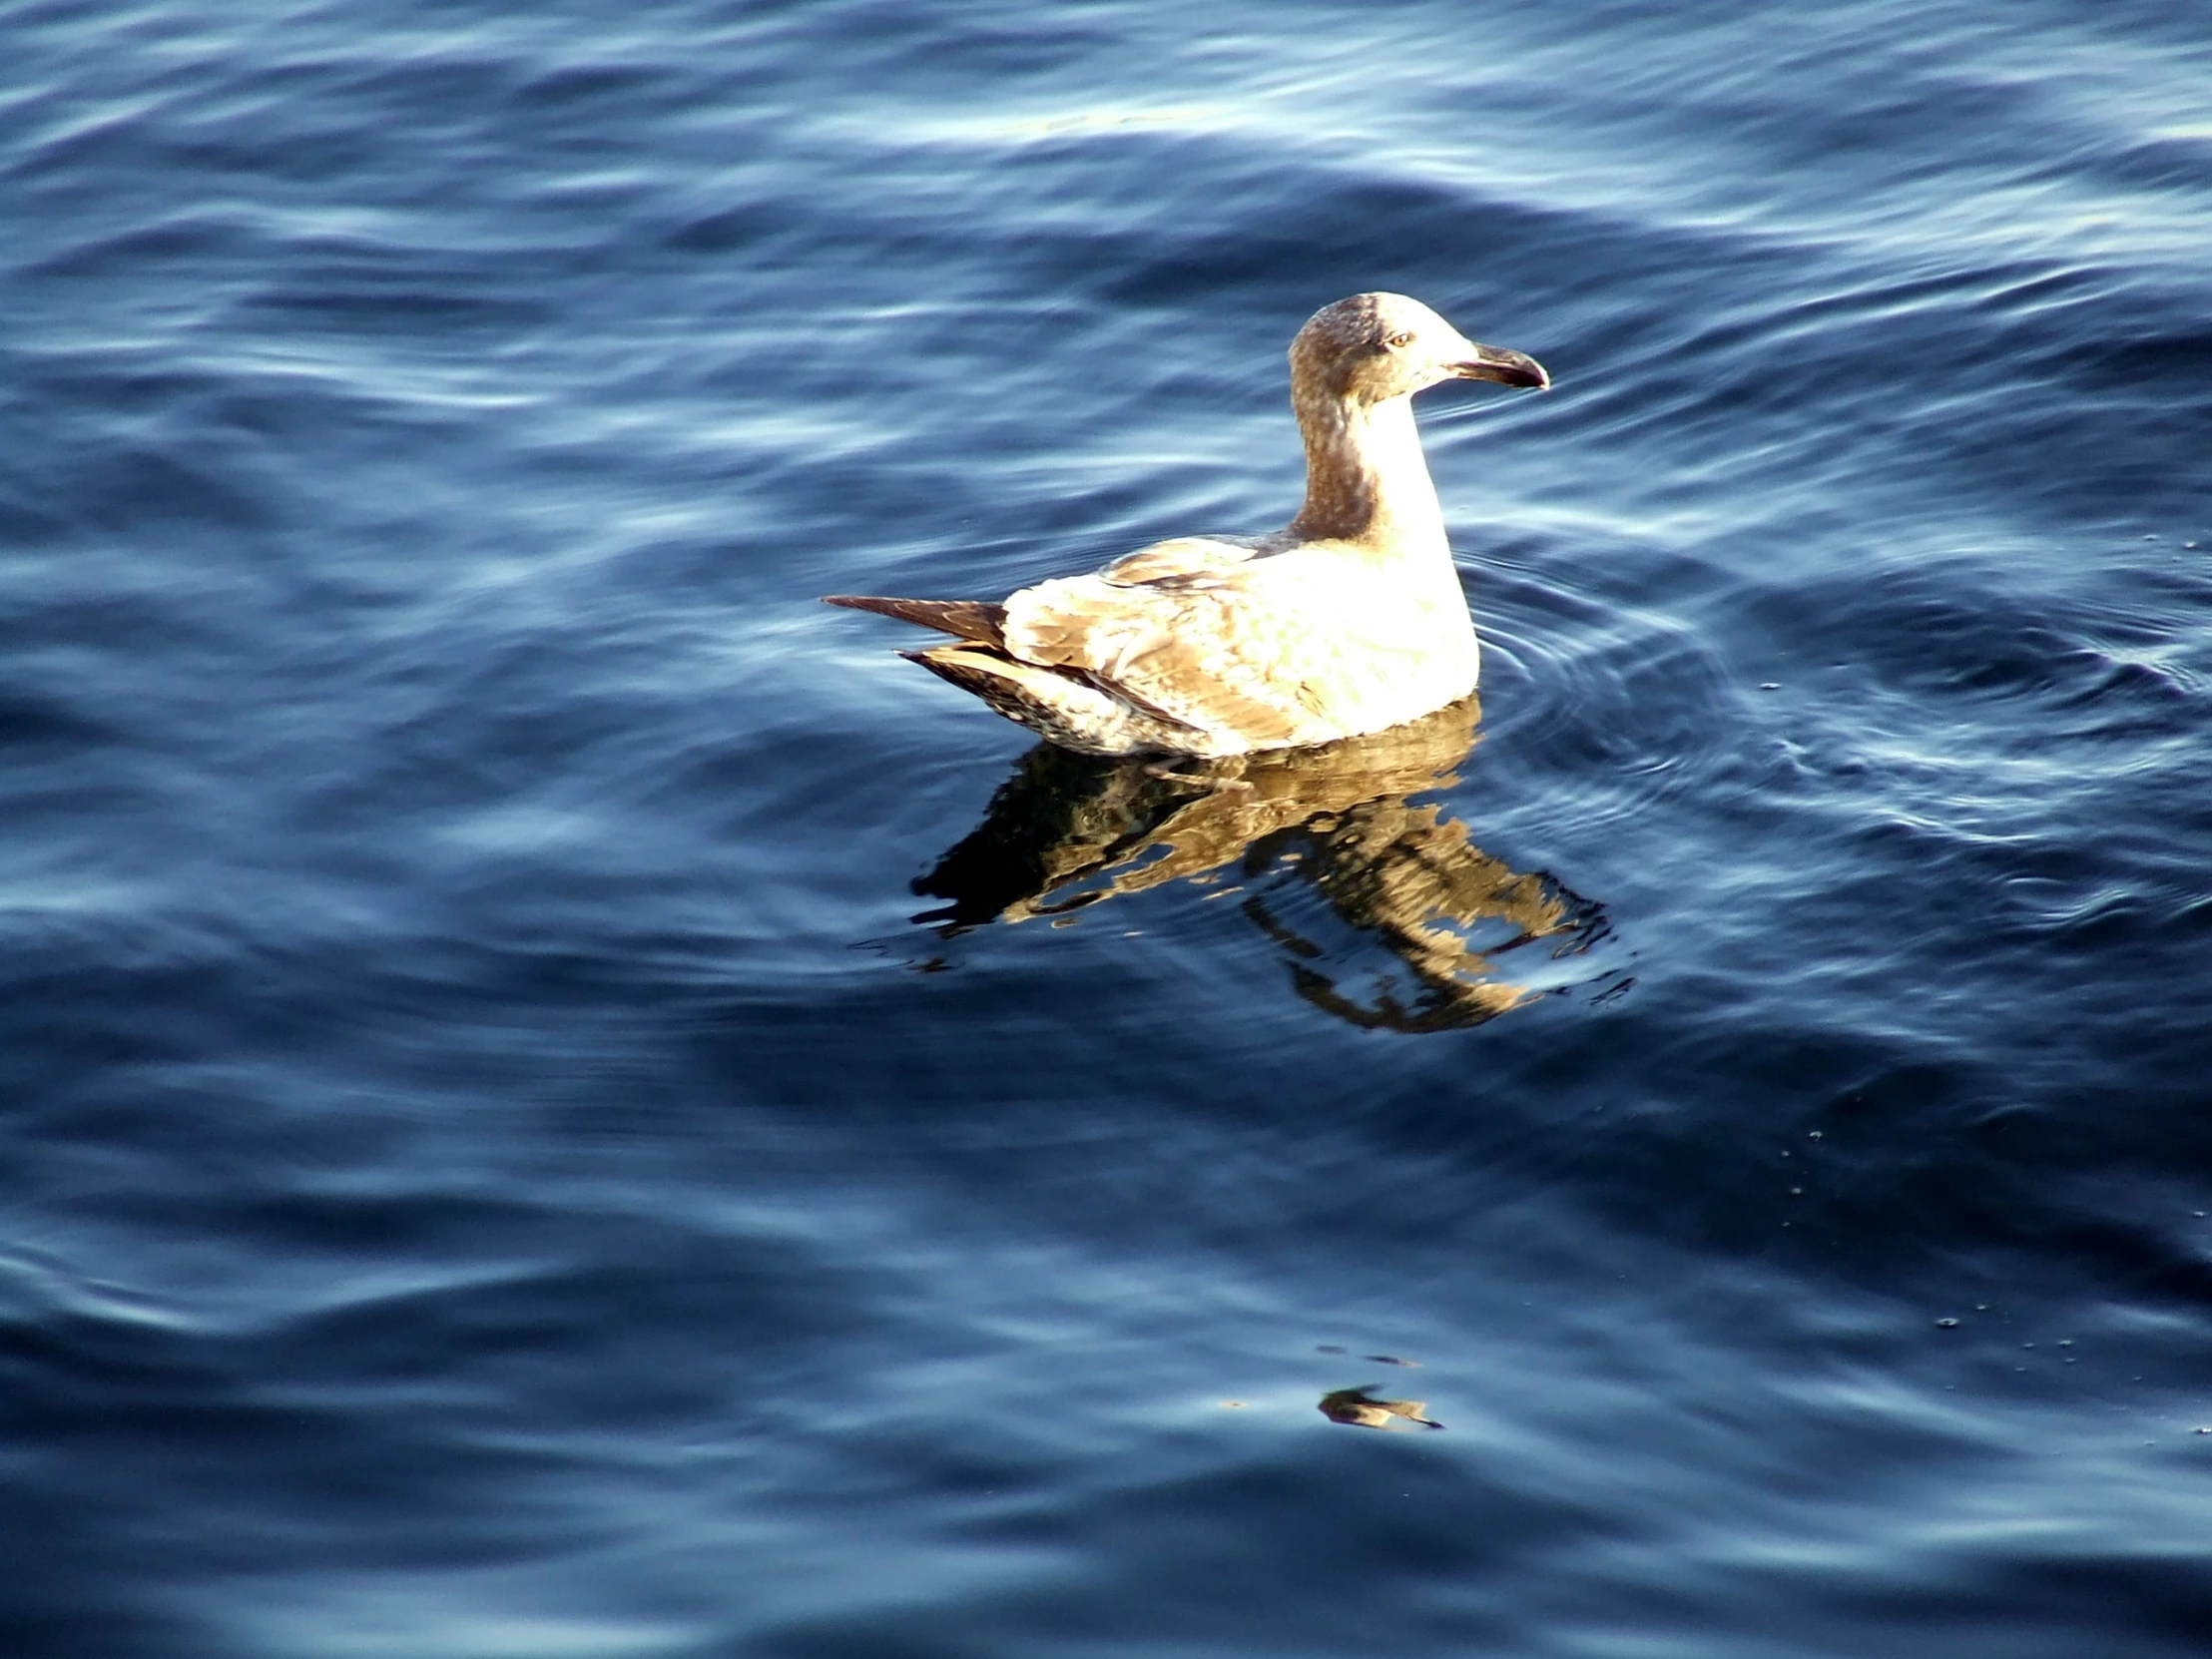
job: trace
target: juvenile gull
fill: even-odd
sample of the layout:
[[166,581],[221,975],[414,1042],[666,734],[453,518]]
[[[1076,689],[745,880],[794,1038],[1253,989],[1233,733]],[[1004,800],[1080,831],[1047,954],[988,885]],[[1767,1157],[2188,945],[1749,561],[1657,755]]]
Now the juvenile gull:
[[1287,528],[1266,537],[1182,537],[1147,546],[1092,574],[1049,580],[993,603],[836,595],[823,602],[880,613],[955,636],[956,642],[904,655],[1062,747],[1097,756],[1148,754],[1218,757],[1331,742],[1410,722],[1468,695],[1477,682],[1478,646],[1412,416],[1410,394],[1455,377],[1542,389],[1550,379],[1530,356],[1469,341],[1429,307],[1403,295],[1370,291],[1325,306],[1301,330],[1290,347],[1292,394],[1309,464],[1306,502]]

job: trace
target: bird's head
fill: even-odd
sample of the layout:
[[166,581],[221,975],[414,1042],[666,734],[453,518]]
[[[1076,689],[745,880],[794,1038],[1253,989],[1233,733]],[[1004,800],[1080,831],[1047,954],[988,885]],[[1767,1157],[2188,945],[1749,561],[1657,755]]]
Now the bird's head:
[[1548,388],[1549,376],[1538,362],[1521,353],[1468,340],[1427,305],[1403,295],[1387,292],[1366,292],[1340,300],[1315,313],[1294,339],[1290,352],[1295,396],[1317,394],[1372,405],[1402,397],[1452,378],[1493,381],[1514,387]]

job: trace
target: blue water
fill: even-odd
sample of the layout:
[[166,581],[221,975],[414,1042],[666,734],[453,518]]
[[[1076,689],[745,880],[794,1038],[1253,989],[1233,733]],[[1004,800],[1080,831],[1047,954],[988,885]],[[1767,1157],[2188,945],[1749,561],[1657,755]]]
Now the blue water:
[[[1095,5],[29,0],[0,18],[0,1650],[12,1656],[925,1659],[1500,1654],[1605,1659],[2189,1655],[2212,1637],[2212,12],[2123,0]],[[1282,350],[1313,308],[1383,286],[1551,369],[1552,393],[1431,392],[1423,431],[1487,652],[1480,707],[1380,749],[1280,763],[1213,797],[1061,756],[890,654],[900,629],[814,603],[830,591],[990,597],[1173,533],[1274,528],[1301,487]]]

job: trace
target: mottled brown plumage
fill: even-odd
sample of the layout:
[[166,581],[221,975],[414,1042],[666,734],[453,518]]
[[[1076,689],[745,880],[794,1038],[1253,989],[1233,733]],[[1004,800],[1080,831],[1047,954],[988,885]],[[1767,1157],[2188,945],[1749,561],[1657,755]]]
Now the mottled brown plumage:
[[1183,537],[1146,547],[1090,575],[1051,580],[1012,594],[1003,604],[833,596],[825,602],[877,612],[956,635],[960,642],[908,655],[1058,745],[1096,755],[1156,753],[1216,757],[1330,742],[1411,721],[1464,697],[1475,687],[1479,653],[1410,410],[1410,395],[1450,377],[1541,388],[1549,379],[1532,358],[1468,341],[1428,307],[1399,294],[1364,293],[1325,307],[1302,328],[1290,351],[1294,403],[1305,442],[1309,475],[1306,502],[1286,530],[1261,538]]

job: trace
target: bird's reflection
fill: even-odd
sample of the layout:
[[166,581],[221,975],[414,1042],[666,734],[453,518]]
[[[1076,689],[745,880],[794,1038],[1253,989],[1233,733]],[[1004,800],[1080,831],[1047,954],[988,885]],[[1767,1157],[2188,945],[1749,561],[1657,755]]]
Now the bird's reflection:
[[947,904],[914,918],[950,935],[996,920],[1063,917],[1107,899],[1183,879],[1237,895],[1244,914],[1285,952],[1298,994],[1320,1008],[1363,1027],[1418,1032],[1476,1025],[1556,987],[1561,958],[1584,951],[1602,929],[1602,911],[1545,875],[1516,872],[1471,844],[1465,827],[1435,804],[1416,805],[1407,797],[1449,786],[1475,741],[1479,707],[1471,698],[1414,724],[1325,747],[1179,765],[1081,757],[1045,744],[1028,752],[993,798],[983,822],[912,885]]

